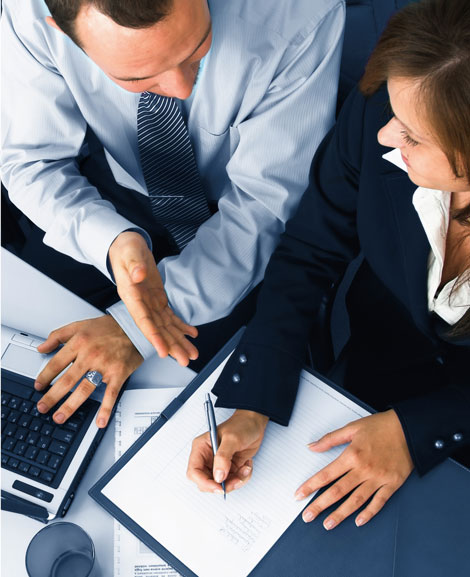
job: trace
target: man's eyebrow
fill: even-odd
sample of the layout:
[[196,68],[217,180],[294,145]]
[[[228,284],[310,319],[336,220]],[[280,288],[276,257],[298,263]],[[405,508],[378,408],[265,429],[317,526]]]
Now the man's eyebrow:
[[[212,28],[211,21],[208,27],[201,40],[196,47],[183,61],[183,62],[189,59],[202,45],[206,40],[211,32]],[[149,76],[141,77],[127,77],[125,78],[113,77],[117,80],[124,82],[135,82],[148,79],[153,78],[153,74]]]

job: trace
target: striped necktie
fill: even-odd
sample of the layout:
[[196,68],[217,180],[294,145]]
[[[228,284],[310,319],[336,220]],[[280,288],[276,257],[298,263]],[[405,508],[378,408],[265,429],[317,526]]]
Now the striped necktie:
[[141,165],[155,219],[169,231],[180,251],[194,237],[199,226],[211,216],[206,198],[202,186],[185,122],[174,99],[147,92],[143,92],[140,98],[137,115],[137,123],[138,143]]

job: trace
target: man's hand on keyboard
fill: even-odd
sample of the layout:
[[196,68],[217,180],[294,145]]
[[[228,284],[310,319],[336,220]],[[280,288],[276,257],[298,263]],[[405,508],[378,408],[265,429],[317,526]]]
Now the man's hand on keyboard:
[[198,352],[195,346],[187,340],[185,334],[195,338],[198,334],[197,329],[183,322],[170,308],[161,277],[156,265],[154,258],[143,237],[137,232],[127,231],[120,234],[114,241],[109,250],[109,256],[119,295],[139,328],[147,339],[151,342],[161,358],[169,354],[182,366],[187,366],[190,360],[195,360],[198,356]]
[[[121,388],[126,379],[143,361],[142,357],[116,321],[109,314],[102,317],[72,323],[51,332],[46,341],[37,348],[40,353],[50,353],[61,344],[65,344],[48,363],[38,376],[35,383],[36,390],[42,390],[69,365],[71,365],[38,402],[37,407],[39,412],[46,413],[60,401],[88,371],[97,371],[102,374],[106,388],[101,408],[97,417],[97,425],[101,428],[107,426],[116,399]],[[53,414],[53,420],[61,425],[79,408],[96,388],[84,377],[73,393]]]

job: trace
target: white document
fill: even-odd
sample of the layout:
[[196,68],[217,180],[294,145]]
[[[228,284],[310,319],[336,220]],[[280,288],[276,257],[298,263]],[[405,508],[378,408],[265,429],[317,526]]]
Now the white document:
[[[228,494],[225,502],[222,495],[202,493],[185,476],[193,438],[207,430],[204,408],[204,395],[211,390],[223,367],[225,361],[134,457],[117,473],[103,489],[104,494],[148,533],[199,577],[246,577],[285,531],[306,505],[307,501],[301,502],[294,501],[294,492],[303,482],[338,456],[345,447],[336,447],[326,453],[318,454],[309,451],[306,445],[325,434],[369,413],[307,372],[302,373],[296,403],[288,428],[269,422],[261,449],[254,459],[254,470],[252,478],[244,488]],[[215,408],[216,419],[219,424],[232,414],[233,410]]]
[[[157,389],[148,389],[128,390],[124,392],[118,405],[115,416],[115,460],[119,458],[159,416],[161,411],[181,392],[182,388],[161,388]],[[114,524],[114,577],[178,577],[178,573],[141,542],[115,519]]]

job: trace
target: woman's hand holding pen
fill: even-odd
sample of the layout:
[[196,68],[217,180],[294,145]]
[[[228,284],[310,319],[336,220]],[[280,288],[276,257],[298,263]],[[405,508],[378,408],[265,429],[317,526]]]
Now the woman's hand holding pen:
[[210,438],[208,432],[194,439],[188,465],[187,474],[188,478],[196,483],[200,490],[207,492],[223,493],[220,483],[224,480],[227,493],[244,485],[251,477],[253,469],[253,457],[257,452],[262,442],[268,417],[256,412],[243,410],[237,410],[228,420],[218,426],[219,448],[214,458]]
[[311,451],[322,452],[341,444],[350,443],[340,456],[301,485],[295,494],[296,500],[304,499],[320,488],[333,484],[312,502],[303,512],[303,521],[308,522],[313,520],[323,511],[349,494],[346,500],[326,518],[323,524],[326,529],[332,529],[370,500],[368,504],[358,515],[355,521],[358,526],[363,525],[379,512],[391,496],[405,481],[413,469],[413,464],[400,422],[394,410],[387,410],[355,421],[324,436],[316,442],[309,445]]

